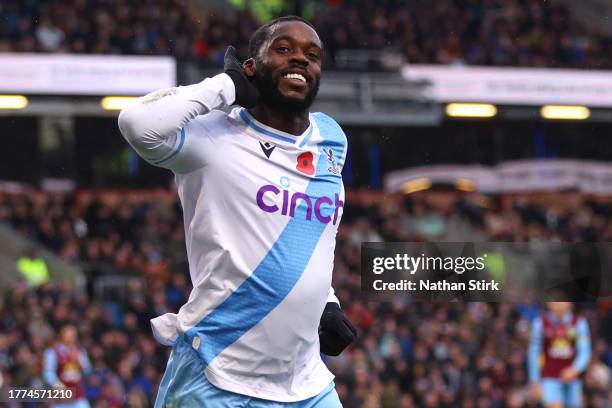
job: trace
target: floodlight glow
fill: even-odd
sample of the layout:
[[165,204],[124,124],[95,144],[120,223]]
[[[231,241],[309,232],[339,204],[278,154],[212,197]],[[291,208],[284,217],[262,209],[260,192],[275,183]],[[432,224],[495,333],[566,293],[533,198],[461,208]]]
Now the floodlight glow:
[[591,113],[589,108],[582,106],[551,105],[546,105],[541,108],[540,112],[542,117],[546,119],[571,120],[584,120],[589,118]]
[[405,194],[409,194],[429,189],[432,185],[431,179],[425,178],[420,178],[405,182],[402,186],[402,190]]
[[462,191],[468,192],[472,192],[476,190],[476,188],[475,184],[472,180],[463,178],[456,180],[455,185],[456,189]]
[[21,95],[0,95],[0,109],[21,109],[25,108],[28,104],[28,100],[25,96]]
[[451,103],[446,106],[446,114],[451,117],[466,118],[489,118],[493,117],[497,114],[497,110],[496,106],[491,104],[477,103]]

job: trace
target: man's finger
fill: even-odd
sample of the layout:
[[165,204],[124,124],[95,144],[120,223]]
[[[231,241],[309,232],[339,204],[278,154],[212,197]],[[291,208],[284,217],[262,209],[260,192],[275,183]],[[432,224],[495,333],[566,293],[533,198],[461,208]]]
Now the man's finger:
[[237,54],[236,50],[234,46],[230,45],[227,49],[225,54],[225,58],[232,58],[237,60]]
[[357,330],[355,327],[348,318],[348,317],[345,316],[344,319],[345,324],[346,324],[352,333],[354,338],[355,337],[357,336]]
[[347,322],[343,319],[339,324],[334,327],[334,330],[339,337],[343,340],[347,342],[351,342],[355,339],[356,332],[352,331],[355,330],[347,324]]

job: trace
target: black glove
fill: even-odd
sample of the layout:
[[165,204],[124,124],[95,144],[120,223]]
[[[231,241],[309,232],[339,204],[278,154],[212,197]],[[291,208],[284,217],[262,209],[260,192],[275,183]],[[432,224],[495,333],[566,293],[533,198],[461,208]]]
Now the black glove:
[[322,315],[319,328],[320,351],[326,355],[337,356],[354,341],[357,335],[357,330],[342,311],[337,303],[329,302],[326,306]]
[[235,89],[235,103],[246,108],[254,107],[257,104],[259,93],[255,87],[244,73],[242,65],[238,59],[236,54],[236,50],[233,46],[229,46],[226,51],[224,58],[224,72],[231,78],[234,83]]

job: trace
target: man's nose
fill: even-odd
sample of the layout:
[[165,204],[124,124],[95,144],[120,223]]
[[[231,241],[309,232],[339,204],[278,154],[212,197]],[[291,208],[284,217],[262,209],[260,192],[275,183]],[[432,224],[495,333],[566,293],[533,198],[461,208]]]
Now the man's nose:
[[309,62],[302,50],[299,50],[299,49],[292,53],[290,60],[291,62],[298,63],[302,65],[307,66]]

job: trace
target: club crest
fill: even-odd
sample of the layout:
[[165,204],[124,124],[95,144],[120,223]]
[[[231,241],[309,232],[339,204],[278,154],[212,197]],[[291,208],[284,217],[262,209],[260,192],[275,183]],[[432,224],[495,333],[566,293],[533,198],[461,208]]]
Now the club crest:
[[336,164],[334,154],[332,149],[330,148],[326,148],[328,149],[323,149],[326,155],[328,163],[329,163],[328,170],[330,172],[333,174],[339,175],[341,173],[340,172]]

